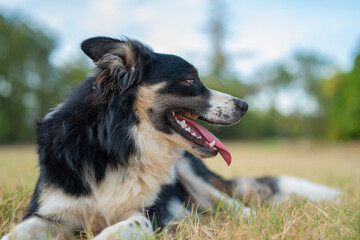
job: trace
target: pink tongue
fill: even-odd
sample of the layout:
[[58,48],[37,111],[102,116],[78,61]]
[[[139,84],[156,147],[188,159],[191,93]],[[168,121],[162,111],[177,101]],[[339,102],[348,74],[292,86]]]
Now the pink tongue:
[[213,142],[215,139],[215,147],[219,150],[217,150],[221,155],[226,162],[228,166],[231,164],[231,155],[229,151],[221,141],[208,130],[204,127],[196,122],[192,120],[179,115],[176,115],[176,117],[180,120],[184,120],[188,123],[192,125],[192,127],[195,127],[209,143]]

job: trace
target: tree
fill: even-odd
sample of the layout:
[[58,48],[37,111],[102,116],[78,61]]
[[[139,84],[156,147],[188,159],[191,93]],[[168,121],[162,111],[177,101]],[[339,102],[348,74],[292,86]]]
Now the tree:
[[337,139],[347,140],[354,139],[360,139],[360,53],[355,59],[352,70],[348,73],[338,73],[324,83],[323,89],[327,97],[328,104],[327,105],[327,117],[329,122],[328,133],[331,139]]
[[83,63],[79,69],[67,66],[64,69],[55,67],[49,62],[49,57],[55,47],[55,40],[43,32],[25,23],[25,21],[15,17],[9,18],[0,15],[0,143],[7,143],[23,141],[28,141],[33,138],[34,121],[61,99],[70,82],[74,83],[73,79],[79,77],[84,78],[86,75]]
[[211,0],[211,8],[209,21],[208,28],[208,32],[211,45],[212,52],[211,63],[212,68],[211,75],[214,81],[222,79],[226,73],[226,69],[227,58],[225,52],[224,46],[226,34],[227,33],[226,26],[225,21],[226,23],[226,7],[223,1],[219,0]]
[[43,86],[46,81],[51,81],[53,70],[48,61],[49,56],[55,45],[54,40],[45,35],[43,32],[31,28],[19,19],[15,18],[6,18],[0,15],[0,99],[0,141],[4,142],[7,141],[12,142],[18,140],[25,140],[32,136],[32,130],[28,127],[33,118],[42,108],[41,103],[38,98],[43,90]]

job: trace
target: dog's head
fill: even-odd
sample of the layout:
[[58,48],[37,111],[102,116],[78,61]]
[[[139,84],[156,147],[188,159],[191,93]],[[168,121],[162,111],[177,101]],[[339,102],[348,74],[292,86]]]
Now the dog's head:
[[199,119],[212,124],[223,125],[230,125],[239,121],[244,115],[248,108],[247,103],[240,99],[206,88],[200,80],[196,68],[182,58],[172,55],[155,53],[149,48],[137,41],[126,39],[121,40],[102,37],[98,37],[85,40],[82,44],[82,49],[95,63],[99,70],[93,84],[94,96],[98,102],[106,104],[110,102],[112,98],[121,96],[128,91],[136,91],[134,107],[138,120],[146,122],[170,142],[200,157],[213,157],[219,152],[229,165],[231,161],[231,155],[224,145],[211,133],[204,127],[194,120]]

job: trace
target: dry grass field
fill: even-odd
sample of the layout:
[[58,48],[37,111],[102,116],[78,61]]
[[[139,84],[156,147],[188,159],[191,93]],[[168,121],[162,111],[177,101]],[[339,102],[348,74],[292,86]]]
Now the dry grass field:
[[[230,167],[219,157],[205,160],[206,164],[213,170],[229,178],[246,175],[253,176],[286,174],[305,178],[340,189],[345,193],[339,203],[321,203],[317,204],[294,197],[290,200],[277,205],[265,204],[260,206],[255,203],[252,207],[257,214],[248,220],[244,220],[238,216],[236,212],[225,208],[213,210],[206,214],[185,218],[175,226],[173,231],[167,234],[158,234],[155,238],[166,239],[297,239],[360,239],[360,143],[333,143],[295,142],[271,141],[267,142],[228,142],[227,144],[233,156],[233,161]],[[34,146],[1,146],[0,151],[0,236],[9,231],[23,216],[38,174],[36,150]],[[91,238],[91,233],[87,233],[88,238]]]

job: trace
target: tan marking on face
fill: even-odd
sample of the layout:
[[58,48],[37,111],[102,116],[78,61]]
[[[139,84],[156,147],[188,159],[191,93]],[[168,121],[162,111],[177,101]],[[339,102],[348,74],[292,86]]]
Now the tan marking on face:
[[[180,147],[186,150],[199,157],[203,157],[201,151],[197,148],[193,148],[193,144],[178,133],[176,132],[173,134],[166,134],[155,129],[152,123],[149,118],[149,109],[151,109],[155,112],[160,108],[174,100],[175,99],[169,99],[169,96],[163,95],[158,95],[158,90],[165,87],[165,83],[160,83],[155,85],[146,85],[144,84],[139,88],[137,98],[137,102],[135,103],[135,107],[138,113],[140,119],[140,123],[144,125],[142,132],[145,133],[147,132],[153,136],[157,139],[158,146],[160,146],[160,150],[162,149],[161,145],[162,146],[168,145],[174,147]],[[149,130],[145,130],[146,127]]]
[[138,91],[137,98],[136,96],[137,101],[135,103],[135,108],[141,121],[146,121],[150,123],[149,116],[148,118],[148,113],[149,109],[153,109],[159,107],[161,107],[161,103],[156,102],[157,98],[158,98],[157,93],[159,90],[165,87],[166,83],[162,82],[164,83],[152,84],[147,84],[143,83],[143,84],[139,86]]

